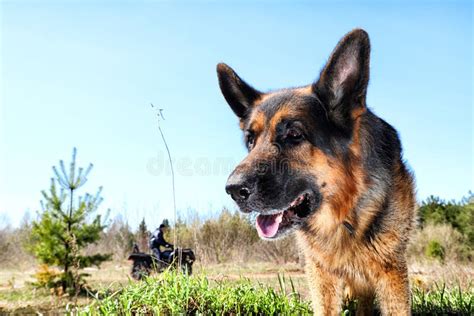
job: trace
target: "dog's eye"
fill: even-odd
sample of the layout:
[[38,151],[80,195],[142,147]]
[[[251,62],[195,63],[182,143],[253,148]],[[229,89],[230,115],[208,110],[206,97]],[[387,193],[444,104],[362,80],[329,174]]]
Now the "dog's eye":
[[288,140],[295,141],[299,141],[303,139],[304,137],[303,133],[298,129],[296,128],[289,128],[286,133],[286,137]]
[[247,134],[246,137],[246,143],[247,147],[249,150],[253,148],[255,140],[255,136],[252,134]]

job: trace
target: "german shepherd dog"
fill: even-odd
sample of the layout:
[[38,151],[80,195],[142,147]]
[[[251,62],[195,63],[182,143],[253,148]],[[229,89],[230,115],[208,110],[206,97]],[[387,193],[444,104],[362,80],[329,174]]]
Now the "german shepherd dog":
[[256,228],[261,239],[273,240],[295,232],[300,246],[305,256],[306,270],[315,313],[323,315],[339,315],[343,300],[347,298],[357,299],[357,314],[371,314],[375,297],[383,315],[410,315],[410,296],[405,253],[408,240],[415,223],[414,177],[404,164],[399,137],[395,129],[366,107],[366,94],[369,77],[369,62],[370,46],[368,34],[364,30],[355,29],[340,40],[317,80],[310,85],[262,93],[243,81],[230,67],[222,63],[217,65],[219,84],[226,101],[240,120],[240,126],[243,131],[248,154],[229,176],[226,189],[243,213],[256,212]]

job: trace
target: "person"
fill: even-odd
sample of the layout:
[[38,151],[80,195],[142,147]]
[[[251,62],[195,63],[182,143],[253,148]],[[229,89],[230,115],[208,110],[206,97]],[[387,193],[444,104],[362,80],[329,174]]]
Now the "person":
[[152,251],[155,257],[159,260],[164,259],[160,247],[170,248],[173,249],[173,245],[167,242],[164,237],[164,234],[169,227],[167,220],[164,220],[162,224],[153,232],[150,238],[150,248]]
[[140,252],[139,247],[137,243],[135,243],[133,244],[132,253],[138,253]]

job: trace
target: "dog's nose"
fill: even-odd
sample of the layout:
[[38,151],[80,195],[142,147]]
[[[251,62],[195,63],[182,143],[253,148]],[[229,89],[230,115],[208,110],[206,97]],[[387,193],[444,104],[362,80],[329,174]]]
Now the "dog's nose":
[[242,177],[238,176],[239,175],[232,174],[229,178],[225,187],[227,194],[231,195],[232,199],[238,202],[239,201],[243,201],[247,200],[250,196],[251,195],[251,191],[247,184],[243,181]]
[[231,194],[232,199],[236,201],[244,201],[248,199],[250,195],[251,194],[249,189],[243,185],[239,184],[229,184],[231,185],[226,185],[226,191],[230,196]]

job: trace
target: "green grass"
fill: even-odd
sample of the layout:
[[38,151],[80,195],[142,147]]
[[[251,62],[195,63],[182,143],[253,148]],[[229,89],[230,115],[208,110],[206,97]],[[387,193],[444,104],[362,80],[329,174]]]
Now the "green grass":
[[[302,299],[295,289],[292,280],[278,275],[279,290],[260,283],[256,284],[245,278],[235,281],[228,280],[220,281],[213,281],[204,276],[195,276],[188,278],[180,274],[167,273],[149,278],[141,282],[131,282],[123,288],[115,292],[104,290],[96,295],[96,300],[88,306],[75,311],[78,315],[152,315],[198,314],[235,315],[308,315],[312,313],[310,303]],[[474,287],[470,286],[462,291],[461,288],[448,289],[444,286],[437,286],[431,290],[413,289],[412,294],[413,315],[474,315]],[[355,302],[351,302],[341,311],[341,315],[354,315]]]
[[279,292],[270,287],[259,284],[255,285],[248,279],[243,278],[237,281],[211,281],[203,276],[196,276],[188,278],[180,274],[167,272],[157,277],[150,277],[141,282],[132,282],[126,287],[118,291],[111,293],[106,292],[97,294],[97,299],[94,303],[79,311],[79,315],[141,315],[145,314],[162,315],[192,314],[249,315],[273,315],[277,314],[288,315],[302,315],[311,313],[309,303],[302,300],[292,285],[291,279],[288,286],[282,276],[280,280],[281,288]]
[[437,285],[432,289],[427,291],[417,288],[413,288],[412,293],[412,310],[414,315],[474,315],[474,288],[471,284],[463,291],[460,286],[450,289],[446,288],[445,284],[441,285]]

